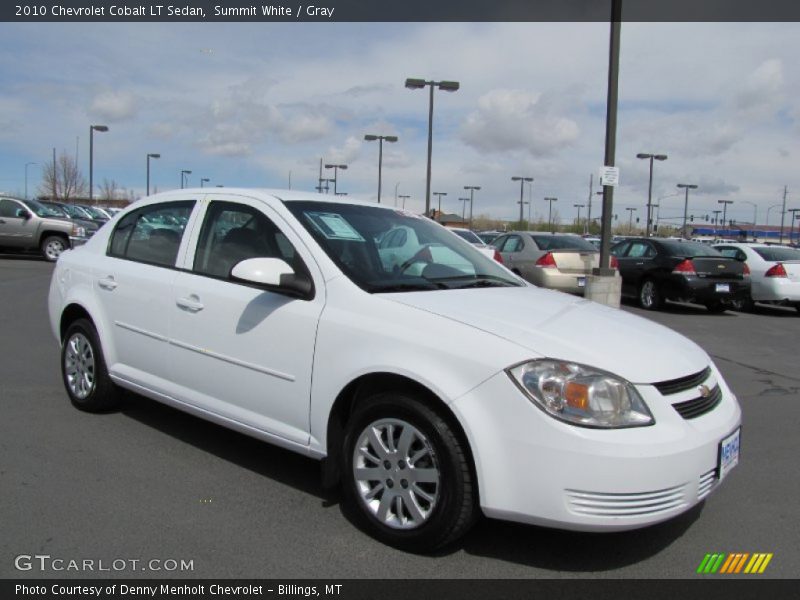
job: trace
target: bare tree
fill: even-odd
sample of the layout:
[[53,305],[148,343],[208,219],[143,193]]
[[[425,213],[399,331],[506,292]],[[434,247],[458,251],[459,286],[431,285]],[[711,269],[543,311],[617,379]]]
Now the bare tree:
[[106,202],[117,199],[125,191],[113,179],[111,180],[104,178],[99,191],[99,200]]
[[79,198],[86,198],[87,188],[86,180],[78,167],[74,157],[63,152],[53,161],[42,166],[42,181],[39,187],[39,195],[58,201],[67,202]]

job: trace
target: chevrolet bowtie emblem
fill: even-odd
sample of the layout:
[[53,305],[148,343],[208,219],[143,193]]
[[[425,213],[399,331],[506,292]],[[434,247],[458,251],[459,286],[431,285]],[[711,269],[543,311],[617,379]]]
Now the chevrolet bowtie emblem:
[[709,387],[705,385],[701,385],[697,388],[699,393],[702,398],[707,398],[711,395],[711,391]]

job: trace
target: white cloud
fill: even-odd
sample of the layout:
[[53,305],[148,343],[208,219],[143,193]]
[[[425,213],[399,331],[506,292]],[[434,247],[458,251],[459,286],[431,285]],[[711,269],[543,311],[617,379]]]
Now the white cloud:
[[501,89],[492,91],[478,99],[478,110],[468,116],[462,128],[461,137],[467,144],[484,153],[524,150],[535,156],[547,156],[573,143],[579,137],[579,128],[576,122],[568,118],[557,115],[541,101],[542,94],[515,90],[505,90]]
[[138,113],[138,103],[135,94],[128,91],[104,91],[96,95],[92,100],[90,111],[93,115],[101,119],[112,122],[119,122],[133,118]]

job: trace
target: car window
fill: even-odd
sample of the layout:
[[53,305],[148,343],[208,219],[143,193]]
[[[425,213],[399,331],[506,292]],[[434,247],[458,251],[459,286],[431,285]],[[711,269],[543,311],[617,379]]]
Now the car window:
[[2,199],[0,202],[0,217],[16,217],[17,211],[23,207],[15,201],[7,199]]
[[610,249],[610,253],[617,258],[624,257],[627,251],[630,246],[630,242],[623,242],[615,245]]
[[655,249],[647,242],[632,242],[626,256],[632,258],[650,258],[656,255]]
[[753,250],[767,261],[795,261],[800,260],[800,250],[796,249],[771,246],[765,247],[754,247]]
[[462,238],[470,243],[477,244],[483,244],[482,240],[473,232],[469,230],[452,230],[455,234]]
[[513,235],[506,238],[501,251],[507,253],[518,252],[523,249],[523,241],[519,236]]
[[[372,293],[450,289],[472,286],[520,286],[503,267],[471,245],[460,242],[447,230],[430,220],[410,213],[386,208],[344,203],[293,200],[284,202],[287,207],[323,250],[348,278],[363,289]],[[389,233],[401,231],[405,236],[405,244],[396,248],[382,247],[382,242],[390,243]]]
[[174,267],[180,244],[188,218],[196,201],[180,201],[147,206],[128,214],[119,221],[112,234],[107,255],[162,266]]
[[305,268],[291,243],[272,221],[258,209],[244,204],[222,201],[212,201],[208,206],[199,237],[193,268],[195,272],[215,277],[228,278],[234,265],[245,259],[261,257],[281,258],[296,270],[305,272]]
[[25,205],[38,216],[43,218],[52,217],[62,217],[66,215],[58,208],[49,206],[34,200],[23,200]]
[[719,251],[708,245],[699,242],[668,239],[659,241],[666,250],[670,256],[677,257],[693,258],[698,257],[721,257]]
[[730,258],[739,258],[740,251],[734,247],[717,246],[714,248],[722,254],[720,255]]
[[579,250],[585,252],[596,252],[597,250],[591,243],[576,235],[530,235],[540,250],[573,249]]

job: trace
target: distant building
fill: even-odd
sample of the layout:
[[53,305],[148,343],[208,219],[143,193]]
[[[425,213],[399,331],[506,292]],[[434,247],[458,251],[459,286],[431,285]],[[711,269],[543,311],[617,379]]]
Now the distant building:
[[456,214],[441,212],[435,209],[431,209],[429,216],[432,219],[446,227],[467,227],[469,223],[460,216]]
[[[755,225],[747,224],[726,226],[708,225],[696,225],[691,228],[691,237],[700,237],[707,236],[718,239],[724,239],[734,241],[744,241],[779,242],[781,235],[781,230],[780,226]],[[785,243],[797,243],[800,239],[800,231],[796,228],[790,228],[787,223],[783,229],[783,239]]]

